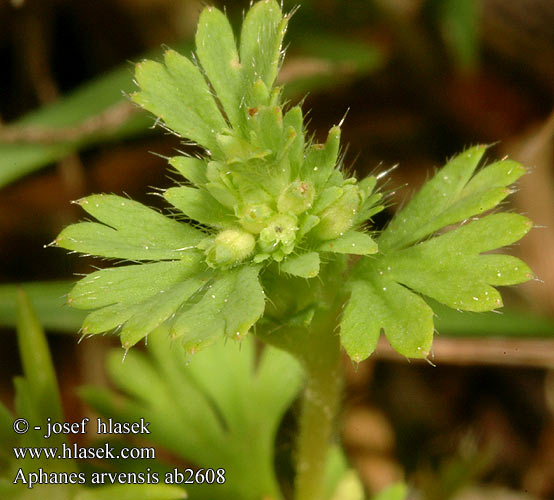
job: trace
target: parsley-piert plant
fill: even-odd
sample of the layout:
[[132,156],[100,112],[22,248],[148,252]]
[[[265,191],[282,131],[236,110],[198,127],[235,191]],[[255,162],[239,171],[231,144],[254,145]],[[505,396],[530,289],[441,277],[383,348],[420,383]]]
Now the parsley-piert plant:
[[486,146],[475,146],[455,157],[434,175],[378,235],[371,233],[371,217],[383,209],[374,176],[356,180],[340,168],[340,126],[332,127],[323,145],[307,139],[301,106],[287,106],[275,81],[283,59],[282,42],[289,19],[274,0],[255,3],[245,16],[238,45],[225,14],[209,6],[201,14],[196,35],[196,54],[192,60],[167,49],[162,62],[144,61],[136,65],[137,92],[131,98],[177,135],[203,148],[198,158],[184,155],[170,158],[168,163],[184,177],[183,184],[167,189],[163,196],[176,210],[168,217],[130,199],[110,194],[88,196],[76,202],[99,222],[82,222],[66,227],[56,239],[56,245],[74,251],[129,263],[91,273],[76,284],[69,296],[71,306],[92,310],[83,323],[84,335],[117,331],[126,350],[163,324],[170,328],[168,341],[181,342],[190,354],[223,337],[239,341],[250,331],[266,342],[286,350],[301,360],[306,378],[297,449],[296,500],[317,500],[322,497],[327,452],[339,403],[341,380],[339,358],[341,346],[356,363],[373,353],[382,330],[394,350],[409,358],[429,357],[433,336],[433,312],[423,295],[459,310],[486,311],[503,306],[495,286],[516,284],[533,278],[529,267],[515,257],[489,252],[519,240],[533,226],[527,218],[514,213],[488,213],[510,194],[510,187],[526,170],[514,161],[504,160],[479,168]]

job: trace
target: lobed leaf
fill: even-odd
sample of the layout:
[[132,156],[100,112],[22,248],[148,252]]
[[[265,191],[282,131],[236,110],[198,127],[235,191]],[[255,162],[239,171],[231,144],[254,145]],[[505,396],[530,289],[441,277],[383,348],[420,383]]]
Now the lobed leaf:
[[137,312],[140,311],[140,304],[134,304],[116,303],[93,311],[87,315],[83,321],[81,330],[84,335],[91,335],[103,333],[119,328],[130,318]]
[[182,261],[159,262],[105,269],[90,274],[77,283],[69,295],[68,302],[80,309],[96,309],[84,319],[82,330],[83,334],[95,334],[102,333],[115,329],[121,329],[121,342],[126,347],[132,346],[158,326],[166,321],[204,284],[202,271],[206,269],[197,253],[186,255]]
[[103,223],[86,222],[74,224],[65,228],[55,240],[56,245],[69,250],[111,258],[119,258],[133,260],[157,260],[178,258],[204,238],[204,234],[188,225],[172,220],[137,202],[114,195],[92,195],[77,201],[85,210]]
[[341,325],[341,341],[348,354],[356,363],[368,357],[375,349],[381,330],[383,330],[391,346],[399,353],[410,358],[424,358],[429,354],[433,336],[433,312],[424,300],[399,284],[373,273],[363,280],[357,280],[352,283],[351,298],[345,309]]
[[136,235],[134,231],[128,229],[119,231],[98,223],[90,222],[72,224],[64,229],[56,239],[55,244],[62,248],[80,253],[105,257],[132,260],[151,260],[179,258],[183,251],[194,247],[182,246],[186,242],[182,242],[172,245],[163,245],[159,240],[156,246],[151,238],[145,240]]
[[[529,230],[530,222],[513,214],[493,214],[437,237],[438,231],[491,210],[511,192],[508,187],[525,172],[517,163],[505,160],[476,171],[486,148],[478,145],[451,159],[393,219],[376,243],[368,234],[353,230],[383,208],[380,193],[373,193],[377,179],[373,176],[356,184],[355,178],[346,179],[338,167],[340,127],[332,127],[325,143],[305,147],[302,111],[296,106],[283,115],[280,88],[273,88],[281,60],[281,44],[288,21],[275,0],[257,1],[245,16],[238,51],[231,26],[222,11],[209,7],[202,12],[196,37],[198,59],[202,68],[173,51],[166,51],[163,64],[144,62],[137,66],[137,80],[141,89],[133,98],[165,121],[167,126],[204,147],[213,162],[180,157],[170,161],[196,187],[184,186],[168,189],[164,197],[189,218],[216,229],[250,225],[252,243],[262,228],[275,209],[285,218],[289,210],[294,212],[293,242],[278,250],[257,245],[264,251],[253,256],[254,263],[269,258],[280,262],[305,235],[309,253],[289,255],[279,267],[284,273],[308,279],[320,273],[320,252],[365,255],[380,253],[371,258],[362,258],[355,267],[350,299],[342,323],[343,344],[356,361],[371,354],[382,329],[393,347],[408,357],[425,357],[430,349],[433,331],[432,311],[415,291],[454,307],[475,311],[490,310],[502,304],[494,286],[522,282],[532,276],[528,267],[513,257],[480,254],[514,242]],[[189,274],[184,270],[194,250],[208,236],[199,230],[164,217],[138,204],[127,207],[128,200],[108,196],[106,202],[92,197],[84,200],[85,208],[102,223],[81,223],[66,229],[57,240],[62,247],[105,256],[141,260],[172,260],[131,275],[132,269],[92,275],[91,281],[83,281],[70,298],[82,307],[90,307],[96,299],[100,308],[89,315],[84,326],[90,333],[121,326],[124,345],[129,346],[165,322],[174,338],[180,338],[189,352],[224,335],[242,337],[264,312],[264,294],[258,279],[259,268],[245,267],[202,273],[198,267]],[[316,191],[306,208],[297,208],[287,200],[289,186],[300,179]],[[290,310],[301,318],[311,317],[312,302]],[[263,214],[253,225],[246,215],[251,212]],[[331,260],[347,260],[343,255],[327,256]],[[127,294],[125,285],[138,290]]]
[[455,157],[427,183],[405,208],[396,215],[379,239],[380,248],[384,251],[409,245],[420,240],[446,226],[463,221],[493,208],[512,192],[506,187],[512,184],[525,173],[525,169],[515,161],[505,160],[494,163],[482,169],[472,176],[485,150],[485,146],[476,146]]
[[188,217],[203,224],[213,227],[219,228],[229,224],[232,213],[219,203],[207,190],[184,186],[170,188],[165,191],[164,196],[170,203],[182,212]]
[[345,254],[362,255],[375,254],[378,250],[377,244],[368,234],[355,231],[349,231],[342,236],[336,239],[327,241],[318,248],[319,251]]
[[[279,4],[274,0],[262,0],[253,5],[247,13],[243,23],[240,40],[240,60],[243,67],[246,81],[252,84],[259,79],[264,83],[267,89],[271,89],[276,79],[281,59],[281,46],[288,22],[288,18],[283,18]],[[267,104],[263,103],[251,103],[252,105]]]
[[206,162],[197,158],[181,156],[169,158],[169,164],[175,168],[180,174],[194,184],[200,186],[207,183],[206,168]]
[[232,29],[227,17],[219,10],[209,5],[202,12],[199,19],[196,35],[196,50],[200,63],[217,95],[232,126],[240,131],[244,121],[243,112],[243,68],[240,61]]
[[[522,283],[533,277],[532,272],[526,264],[514,257],[503,255],[478,255],[479,252],[486,251],[511,243],[521,238],[530,228],[527,218],[514,214],[495,214],[461,227],[453,231],[406,249],[394,253],[379,260],[377,266],[378,272],[390,278],[453,308],[479,312],[491,310],[502,306],[501,295],[491,286]],[[498,232],[496,238],[490,236],[493,229]]]
[[493,250],[514,243],[523,237],[532,228],[532,222],[527,218],[521,215],[513,213],[498,213],[487,216],[446,233],[425,243],[424,248],[428,247],[439,251],[437,247],[462,249],[466,254],[476,254]]
[[201,279],[195,278],[190,278],[183,282],[178,283],[166,290],[160,290],[157,295],[143,302],[137,307],[135,312],[124,325],[120,335],[122,345],[126,348],[131,347],[167,320],[198,290],[202,287],[203,283]]
[[167,126],[178,134],[197,143],[212,152],[218,152],[218,146],[215,140],[215,134],[220,132],[228,126],[221,114],[206,82],[200,71],[190,60],[174,51],[169,50],[164,53],[164,64],[147,60],[137,64],[135,74],[137,82],[141,90],[131,96],[134,101],[163,120]]
[[[426,357],[432,340],[433,326],[431,310],[415,291],[453,308],[476,312],[489,311],[502,306],[501,296],[494,286],[522,283],[532,278],[533,274],[527,265],[515,257],[496,254],[481,254],[513,243],[523,237],[532,227],[531,221],[521,215],[510,213],[491,214],[423,242],[415,243],[445,226],[461,221],[492,208],[510,192],[505,188],[525,172],[517,163],[506,160],[492,164],[471,177],[484,151],[484,147],[476,147],[453,159],[426,184],[405,209],[400,211],[377,241],[381,252],[373,259],[362,259],[353,271],[356,281],[352,285],[351,298],[346,308],[341,327],[341,335],[346,349],[355,360],[367,357],[375,348],[381,326],[395,350],[409,357]],[[372,324],[367,327],[375,318],[379,319],[377,328]]]
[[181,338],[185,346],[191,350],[211,343],[218,338],[227,335],[236,338],[241,338],[263,314],[265,303],[264,292],[258,280],[259,268],[244,266],[224,273],[216,277],[212,284],[206,287],[205,293],[199,301],[178,314],[171,327],[171,337],[176,338]]
[[464,188],[464,195],[467,196],[486,190],[510,185],[516,182],[520,177],[526,173],[526,169],[520,164],[512,160],[505,159],[491,164],[479,170],[470,180]]
[[200,260],[197,254],[189,255],[186,259],[175,261],[166,261],[104,269],[91,273],[79,281],[69,294],[68,301],[72,306],[81,309],[87,309],[104,307],[116,303],[131,304],[140,302],[185,279],[200,270]]
[[126,348],[130,347],[146,336],[153,330],[173,316],[176,311],[186,303],[188,299],[200,289],[204,283],[201,278],[193,277],[178,281],[159,288],[152,294],[143,299],[138,298],[133,302],[125,296],[124,301],[111,304],[100,308],[90,313],[84,320],[82,330],[84,334],[94,334],[103,333],[115,329],[121,329],[121,342]]
[[358,280],[351,283],[351,291],[350,298],[344,310],[343,316],[340,325],[341,342],[346,351],[351,358],[356,361],[360,361],[366,358],[376,349],[378,340],[381,332],[381,327],[377,325],[371,315],[372,300],[371,287],[367,282]]

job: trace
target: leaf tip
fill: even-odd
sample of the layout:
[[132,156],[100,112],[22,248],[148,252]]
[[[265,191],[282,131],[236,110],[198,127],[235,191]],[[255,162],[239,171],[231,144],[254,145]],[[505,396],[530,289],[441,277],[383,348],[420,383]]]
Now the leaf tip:
[[81,206],[88,204],[88,200],[87,196],[76,200],[73,200],[69,203],[74,204]]
[[341,130],[340,125],[335,125],[329,130],[329,134],[328,135],[334,139],[339,139],[341,134]]
[[358,353],[357,353],[353,355],[352,354],[351,358],[354,363],[358,364],[361,362],[365,359],[364,356]]
[[233,337],[234,340],[240,343],[246,336],[248,332],[244,332],[236,331]]
[[417,357],[419,357],[423,359],[427,359],[430,354],[430,352],[422,347],[423,346],[417,346],[416,349],[417,353]]
[[58,241],[59,235],[56,239],[48,243],[43,245],[43,248],[53,247],[57,247],[58,245]]

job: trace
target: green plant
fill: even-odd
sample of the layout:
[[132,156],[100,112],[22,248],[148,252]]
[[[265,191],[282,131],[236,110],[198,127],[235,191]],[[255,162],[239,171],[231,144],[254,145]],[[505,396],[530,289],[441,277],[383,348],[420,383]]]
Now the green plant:
[[[42,454],[37,458],[26,454],[23,459],[14,456],[14,451],[26,447],[56,447],[57,450],[68,443],[67,436],[62,434],[53,435],[46,439],[42,436],[43,432],[30,432],[14,436],[13,428],[14,419],[11,413],[4,405],[0,404],[0,440],[2,447],[0,458],[0,496],[4,499],[22,500],[40,497],[47,500],[87,500],[138,499],[175,500],[184,498],[185,492],[181,487],[167,484],[115,484],[103,486],[94,489],[84,485],[85,477],[76,460],[53,460]],[[56,377],[46,338],[27,295],[20,289],[17,301],[17,335],[24,376],[15,379],[15,415],[26,419],[31,429],[36,425],[43,426],[48,418],[53,422],[64,422],[64,417]],[[47,477],[48,481],[37,479],[41,474]]]
[[225,480],[224,484],[198,484],[186,485],[190,498],[207,500],[279,498],[279,488],[273,465],[275,435],[283,415],[300,390],[302,379],[300,366],[292,356],[275,348],[266,349],[257,360],[255,342],[248,336],[239,346],[219,342],[196,356],[193,362],[187,363],[182,347],[167,343],[167,328],[162,327],[151,334],[148,344],[148,354],[131,351],[122,364],[120,350],[111,352],[108,360],[109,374],[124,396],[96,387],[86,387],[82,392],[86,399],[98,412],[117,421],[138,421],[141,417],[150,422],[150,442],[199,467],[225,469]]
[[383,209],[375,175],[358,181],[341,167],[339,126],[332,127],[324,145],[307,138],[301,107],[284,103],[275,81],[283,57],[282,42],[288,20],[274,0],[256,2],[244,19],[238,49],[226,15],[210,6],[201,13],[196,38],[196,63],[168,49],[162,63],[143,61],[136,66],[136,79],[140,89],[131,98],[158,117],[167,129],[203,148],[200,157],[176,156],[168,161],[189,183],[168,189],[163,196],[177,209],[170,218],[131,200],[113,195],[91,195],[76,202],[100,222],[82,222],[65,228],[54,244],[72,251],[138,263],[95,271],[77,283],[67,299],[72,306],[92,311],[84,321],[82,332],[86,335],[116,330],[127,350],[163,324],[170,340],[179,342],[190,355],[223,337],[240,340],[252,329],[261,340],[292,353],[302,364],[306,378],[297,453],[296,499],[322,499],[326,464],[341,387],[339,357],[341,344],[355,363],[366,358],[374,351],[382,329],[393,348],[406,357],[427,358],[432,348],[433,312],[421,294],[460,310],[487,311],[503,306],[495,286],[516,284],[533,278],[528,266],[514,257],[488,252],[518,241],[533,226],[527,218],[513,213],[488,213],[510,194],[510,187],[526,170],[511,160],[498,161],[477,170],[487,147],[478,145],[453,158],[399,211],[382,233],[370,234],[371,217]]
[[[299,363],[284,351],[269,346],[258,357],[254,340],[248,336],[239,346],[221,342],[202,352],[189,364],[180,346],[172,346],[166,341],[167,331],[163,326],[152,333],[147,353],[131,352],[122,365],[120,353],[114,349],[109,357],[109,373],[123,396],[103,387],[87,386],[80,393],[100,414],[121,423],[146,419],[152,434],[142,436],[140,442],[163,448],[197,467],[200,473],[217,465],[226,481],[216,484],[187,484],[186,494],[178,483],[176,463],[165,455],[130,461],[116,457],[106,461],[60,460],[44,454],[34,458],[28,454],[22,460],[16,452],[28,447],[57,451],[69,444],[64,435],[54,435],[45,439],[41,433],[30,432],[14,438],[12,413],[0,404],[0,442],[2,446],[0,457],[0,491],[2,497],[19,500],[39,497],[48,499],[89,500],[135,499],[169,500],[188,497],[199,500],[279,498],[279,488],[273,465],[277,425],[301,386],[302,375]],[[44,334],[27,295],[20,289],[17,300],[18,310],[17,333],[25,377],[16,379],[15,416],[26,418],[31,426],[44,424],[48,418],[57,422],[65,421],[53,366]],[[336,446],[331,449],[326,467],[325,497],[334,500],[362,500],[364,491],[354,471],[350,469],[340,448]],[[94,445],[108,445],[116,455],[123,445],[132,446],[138,444],[136,440],[111,437],[87,442]],[[405,485],[397,484],[382,491],[373,500],[403,500],[406,494]],[[93,476],[107,473],[112,476],[103,479],[103,485],[95,486]],[[145,483],[132,484],[133,477],[142,475]]]

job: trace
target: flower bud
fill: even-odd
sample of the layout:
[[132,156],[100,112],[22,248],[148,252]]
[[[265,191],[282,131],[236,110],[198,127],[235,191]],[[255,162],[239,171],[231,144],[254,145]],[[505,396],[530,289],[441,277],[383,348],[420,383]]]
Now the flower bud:
[[343,187],[343,195],[322,212],[319,224],[312,230],[311,234],[318,239],[323,240],[328,240],[337,238],[352,227],[354,219],[361,205],[361,198],[358,186],[354,185],[347,185]]
[[251,233],[258,234],[267,224],[269,220],[274,214],[273,210],[267,204],[249,204],[242,207],[239,211],[238,215],[241,226],[247,231]]
[[296,232],[298,229],[296,216],[285,214],[278,214],[271,219],[265,228],[260,232],[259,245],[263,252],[271,253],[279,247],[286,253],[290,253],[294,247],[296,236]]
[[211,267],[230,267],[242,261],[250,255],[254,249],[255,245],[255,239],[253,235],[240,229],[226,229],[218,234],[206,251],[206,262]]
[[309,181],[304,181],[296,180],[287,187],[279,196],[277,206],[280,213],[291,213],[297,215],[302,213],[312,207],[315,195],[315,190],[313,184]]

